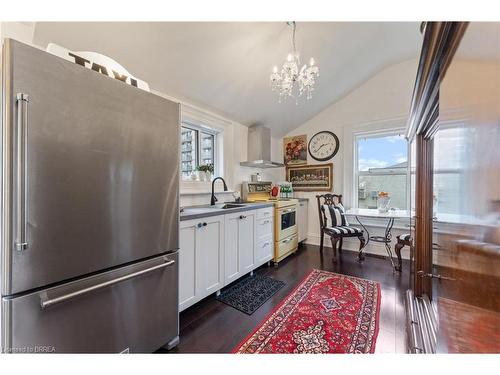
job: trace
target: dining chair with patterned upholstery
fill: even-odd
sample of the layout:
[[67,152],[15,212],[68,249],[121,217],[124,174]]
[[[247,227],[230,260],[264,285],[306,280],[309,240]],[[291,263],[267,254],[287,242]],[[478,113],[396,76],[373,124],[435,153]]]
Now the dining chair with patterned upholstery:
[[336,252],[338,248],[339,254],[342,250],[343,238],[356,237],[360,240],[359,253],[359,259],[362,260],[363,258],[362,250],[365,244],[364,230],[350,226],[345,217],[345,210],[342,204],[342,195],[333,194],[316,195],[317,200],[320,225],[320,253],[322,256],[325,234],[329,236],[331,240],[333,251],[333,261],[336,262],[337,258]]
[[402,270],[402,260],[401,251],[404,246],[408,246],[410,249],[410,260],[413,259],[413,250],[411,234],[409,233],[405,233],[407,234],[402,234],[398,236],[397,237],[397,241],[394,248],[398,259],[398,264],[395,268],[395,270],[401,272]]

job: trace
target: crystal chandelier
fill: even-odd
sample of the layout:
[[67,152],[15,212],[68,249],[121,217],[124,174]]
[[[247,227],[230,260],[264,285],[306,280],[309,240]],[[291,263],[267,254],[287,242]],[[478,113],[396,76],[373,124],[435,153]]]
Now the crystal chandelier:
[[309,65],[305,64],[299,70],[300,64],[300,57],[296,50],[295,40],[296,26],[296,22],[288,22],[287,24],[293,27],[292,42],[293,52],[288,54],[287,59],[279,72],[278,67],[274,66],[270,79],[272,90],[278,92],[279,96],[279,102],[285,100],[289,97],[294,97],[298,105],[298,98],[305,94],[308,100],[312,98],[312,93],[316,79],[319,75],[319,68],[315,65],[314,58],[310,57]]

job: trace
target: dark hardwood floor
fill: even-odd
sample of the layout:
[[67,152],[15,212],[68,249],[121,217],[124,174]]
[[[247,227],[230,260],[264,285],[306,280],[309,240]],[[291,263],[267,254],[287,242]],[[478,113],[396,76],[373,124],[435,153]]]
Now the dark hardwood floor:
[[381,297],[380,328],[376,346],[376,353],[405,353],[404,312],[404,293],[408,289],[409,279],[409,262],[403,263],[403,273],[392,272],[389,260],[368,255],[362,264],[357,262],[357,253],[344,250],[340,256],[337,264],[332,263],[331,249],[325,248],[322,261],[320,257],[319,247],[311,245],[302,245],[296,254],[281,262],[278,268],[263,266],[254,272],[270,276],[287,283],[275,295],[250,316],[216,300],[213,295],[184,311],[180,315],[180,344],[168,353],[228,353],[245,338],[300,281],[314,268],[365,278],[379,282],[381,286]]

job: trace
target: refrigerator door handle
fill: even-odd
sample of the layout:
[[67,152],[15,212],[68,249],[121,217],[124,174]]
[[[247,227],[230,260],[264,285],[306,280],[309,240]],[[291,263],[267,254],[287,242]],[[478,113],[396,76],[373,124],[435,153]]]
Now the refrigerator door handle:
[[22,93],[16,94],[17,114],[16,149],[15,190],[16,225],[15,244],[16,251],[23,251],[28,248],[27,235],[27,168],[28,159],[27,154],[28,111],[29,95]]
[[102,288],[116,284],[147,273],[173,265],[175,261],[168,258],[169,257],[163,257],[165,263],[160,264],[146,269],[135,272],[110,280],[87,287],[76,291],[53,298],[49,298],[46,292],[42,292],[40,295],[40,303],[42,310],[48,307],[68,300],[81,295],[94,291],[98,290]]

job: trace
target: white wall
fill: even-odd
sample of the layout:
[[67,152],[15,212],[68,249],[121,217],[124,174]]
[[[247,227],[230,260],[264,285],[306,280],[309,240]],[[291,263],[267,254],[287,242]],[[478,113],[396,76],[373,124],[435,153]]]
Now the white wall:
[[[374,130],[398,127],[405,127],[415,80],[417,65],[417,60],[411,60],[393,65],[381,71],[344,97],[324,110],[316,116],[291,132],[287,136],[307,134],[308,140],[316,133],[323,130],[333,131],[339,137],[340,147],[336,156],[329,162],[333,162],[333,193],[344,195],[344,202],[349,209],[352,199],[352,154],[353,132],[363,130]],[[309,224],[308,243],[319,244],[319,223],[316,200],[317,192],[297,192],[296,196],[309,198],[309,205],[308,220]],[[365,251],[385,255],[385,248],[372,243]],[[381,231],[385,223],[381,222],[369,228],[371,235]],[[351,241],[345,241],[345,247],[355,249],[359,245],[359,241],[355,242]],[[321,164],[311,158],[308,154],[308,164]],[[395,235],[401,232],[396,230],[392,233]],[[405,223],[401,223],[403,230]]]
[[[221,171],[231,191],[241,191],[241,181],[249,180],[251,174],[259,172],[265,180],[276,181],[284,172],[274,169],[261,170],[245,167],[241,167],[239,163],[247,160],[247,139],[248,131],[247,127],[222,115],[193,104],[185,100],[180,100],[172,96],[167,92],[162,92],[155,91],[155,82],[149,82],[152,91],[156,94],[181,103],[182,113],[192,118],[197,119],[220,130],[223,141],[220,146],[223,151],[220,159],[222,164]],[[181,182],[181,205],[204,204],[209,203],[211,187],[211,183],[193,182]],[[9,37],[42,49],[46,46],[35,46],[33,40],[35,23],[29,22],[9,22],[0,24],[0,39]],[[272,138],[271,157],[281,160],[280,147],[281,143],[280,139]],[[218,194],[219,201],[233,200],[232,194]],[[217,190],[222,190],[222,184],[217,183]]]

